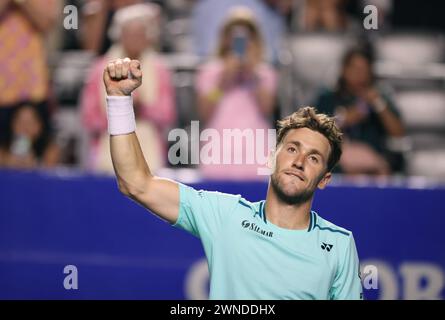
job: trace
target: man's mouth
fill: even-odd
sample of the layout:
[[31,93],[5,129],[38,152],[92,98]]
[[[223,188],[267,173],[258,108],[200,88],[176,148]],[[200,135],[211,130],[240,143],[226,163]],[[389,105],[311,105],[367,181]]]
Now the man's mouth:
[[301,173],[293,171],[285,171],[284,173],[287,175],[294,176],[298,178],[302,181],[305,181],[305,179],[303,175]]

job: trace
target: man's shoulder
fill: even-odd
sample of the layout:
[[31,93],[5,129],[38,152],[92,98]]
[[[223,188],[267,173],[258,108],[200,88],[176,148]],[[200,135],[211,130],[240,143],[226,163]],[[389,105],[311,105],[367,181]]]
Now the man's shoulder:
[[321,239],[321,245],[323,249],[329,248],[329,252],[333,248],[332,252],[336,252],[337,256],[341,257],[349,251],[354,242],[353,235],[351,231],[337,225],[319,216],[314,212],[316,219],[314,227],[314,231],[319,233],[318,239]]
[[313,210],[314,217],[313,228],[314,230],[319,229],[317,230],[328,232],[332,234],[341,238],[347,238],[352,237],[352,232],[327,220],[323,218],[314,211]]
[[180,190],[180,194],[181,200],[208,200],[212,202],[216,202],[220,204],[225,203],[223,202],[235,203],[239,202],[242,198],[240,194],[233,194],[217,191],[196,188],[195,186],[182,184],[183,183],[178,183]]

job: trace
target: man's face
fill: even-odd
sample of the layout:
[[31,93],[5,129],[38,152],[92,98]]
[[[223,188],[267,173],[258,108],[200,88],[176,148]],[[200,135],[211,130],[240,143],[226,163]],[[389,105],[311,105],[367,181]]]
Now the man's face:
[[289,204],[296,204],[304,202],[312,198],[314,192],[317,187],[323,189],[330,179],[331,173],[327,171],[327,165],[328,159],[331,149],[329,142],[321,133],[305,128],[291,129],[286,135],[276,151],[272,170],[271,181],[272,188],[277,194],[280,199]]
[[344,69],[344,76],[346,84],[351,90],[356,91],[352,93],[358,94],[361,90],[365,89],[370,85],[371,79],[371,71],[369,63],[365,58],[359,55],[357,55],[352,58]]

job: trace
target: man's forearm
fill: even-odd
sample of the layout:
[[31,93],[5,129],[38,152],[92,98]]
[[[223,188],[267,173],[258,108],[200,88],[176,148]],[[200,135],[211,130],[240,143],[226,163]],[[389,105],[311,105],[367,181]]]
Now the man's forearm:
[[163,219],[171,223],[177,221],[179,213],[179,184],[173,181],[152,176],[143,154],[139,142],[135,133],[136,127],[133,105],[131,94],[142,82],[142,74],[139,61],[126,58],[110,61],[104,70],[103,78],[107,94],[107,105],[108,131],[111,136],[110,141],[111,156],[120,191]]
[[142,152],[139,142],[135,133],[134,132],[129,134],[111,136],[110,141],[111,155],[114,168],[121,191],[127,194],[136,194],[142,189],[146,182],[147,178],[151,176],[150,170]]
[[[131,95],[132,91],[142,83],[142,74],[140,70],[140,62],[126,58],[110,62],[104,70],[104,79],[107,95],[107,106],[108,132],[111,136],[110,143],[111,157],[121,192],[135,198],[146,189],[146,185],[152,176],[149,169],[142,152],[139,142],[135,133],[136,126],[133,102]],[[127,77],[130,72],[131,77]]]
[[111,155],[120,190],[125,194],[134,196],[138,194],[145,186],[147,178],[151,177],[151,173],[143,155],[138,139],[135,133],[136,127],[132,96],[107,96],[107,107],[108,129],[110,136],[110,145]]

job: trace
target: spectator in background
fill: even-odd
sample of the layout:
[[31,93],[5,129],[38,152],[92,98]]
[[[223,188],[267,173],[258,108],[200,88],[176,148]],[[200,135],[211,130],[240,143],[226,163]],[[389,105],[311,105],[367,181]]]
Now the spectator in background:
[[340,32],[360,33],[362,30],[362,26],[355,20],[347,14],[346,6],[349,0],[305,0],[298,3],[299,9],[299,17],[297,20],[298,25],[297,29],[300,31],[317,31]]
[[8,133],[8,139],[4,146],[0,148],[0,166],[13,168],[30,169],[40,167],[53,167],[58,164],[59,154],[59,149],[49,131],[45,129],[44,122],[42,116],[35,105],[24,103],[15,107],[12,115],[10,127]]
[[84,49],[91,51],[99,55],[105,54],[112,44],[112,39],[108,36],[107,31],[111,24],[115,12],[123,8],[131,5],[143,3],[143,0],[85,0],[81,11],[82,23],[80,24],[81,32],[81,42]]
[[174,123],[176,116],[174,101],[174,93],[170,71],[155,50],[159,33],[158,18],[161,10],[156,4],[139,4],[120,9],[115,14],[110,31],[110,36],[114,43],[104,56],[99,58],[93,65],[81,98],[82,121],[89,134],[90,140],[90,155],[89,168],[93,170],[108,171],[113,171],[109,150],[104,90],[102,81],[104,68],[109,61],[123,57],[140,60],[144,75],[144,81],[141,87],[136,90],[133,95],[137,124],[137,129],[143,151],[152,155],[150,164],[156,169],[164,165],[165,146],[161,137],[165,130]]
[[[263,129],[265,134],[264,142],[267,143],[267,131],[271,126],[270,119],[274,113],[276,89],[276,75],[274,69],[264,61],[263,42],[252,12],[244,7],[236,7],[230,13],[222,28],[218,43],[217,56],[211,61],[202,66],[198,74],[196,87],[198,96],[200,119],[210,128],[217,130],[223,138],[223,129],[253,129]],[[242,158],[243,165],[207,164],[201,164],[201,171],[206,178],[230,179],[258,179],[257,170],[258,164],[246,164],[247,154],[242,155],[243,151],[248,152],[246,146],[238,150],[234,148],[232,143],[231,156]],[[268,153],[268,147],[265,143],[264,152]],[[258,148],[257,142],[254,148]]]
[[389,96],[376,87],[372,67],[371,57],[363,51],[352,49],[344,56],[341,73],[337,87],[334,91],[326,90],[320,94],[315,105],[320,112],[336,116],[338,123],[345,135],[345,140],[343,150],[343,155],[340,161],[340,170],[347,174],[363,174],[386,175],[394,171],[399,171],[403,169],[403,159],[400,154],[393,154],[386,146],[388,137],[402,137],[404,133],[404,128],[396,108]]
[[24,1],[16,0],[1,0],[0,5],[0,123],[0,145],[7,143],[8,135],[7,135],[14,107],[24,101],[28,101],[42,106],[43,119],[45,127],[49,127],[49,98],[50,94],[49,81],[49,72],[47,64],[44,40],[46,36],[52,28],[60,11],[58,0],[28,0]]
[[282,39],[285,32],[285,19],[280,12],[273,7],[267,4],[265,0],[202,0],[197,2],[192,14],[192,32],[197,54],[202,57],[207,57],[213,54],[213,50],[217,45],[218,33],[229,11],[235,6],[244,6],[249,8],[254,14],[258,23],[257,27],[263,36],[264,42],[264,57],[268,62],[277,63]]

